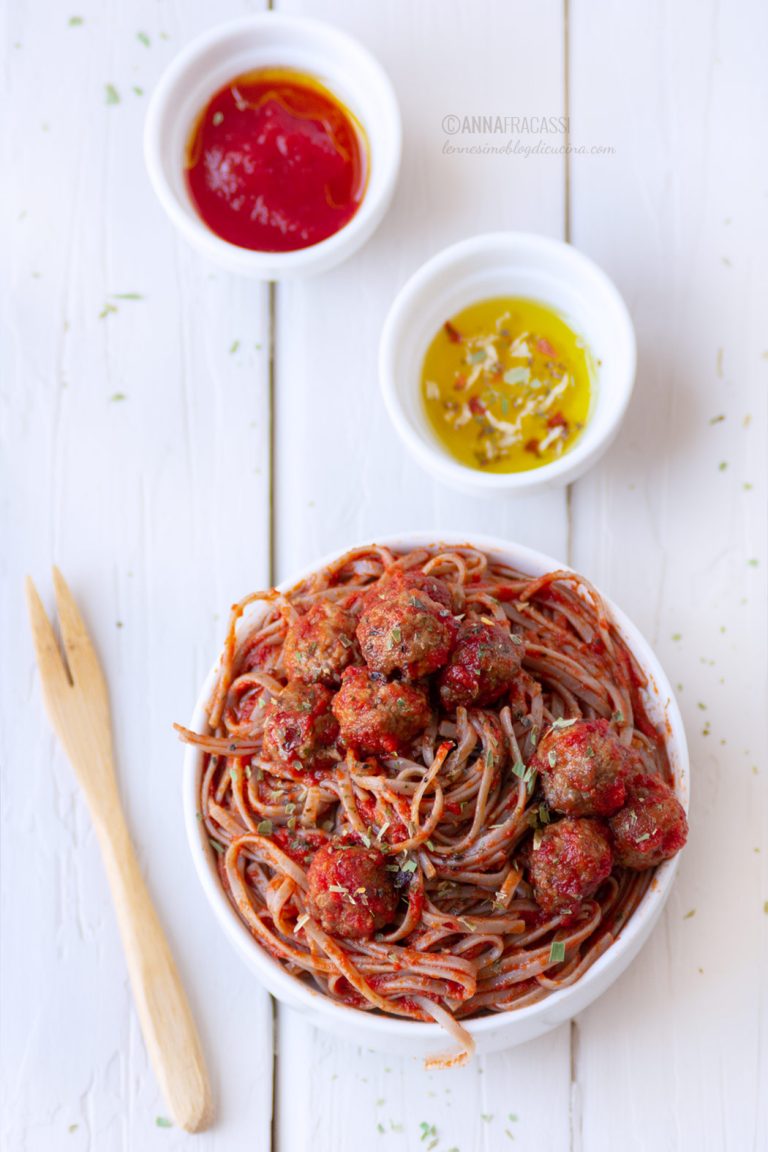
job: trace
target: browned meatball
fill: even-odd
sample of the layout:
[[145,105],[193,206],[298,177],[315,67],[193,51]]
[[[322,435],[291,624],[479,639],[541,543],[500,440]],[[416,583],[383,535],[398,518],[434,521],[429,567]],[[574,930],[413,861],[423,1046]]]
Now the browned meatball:
[[617,811],[624,802],[626,768],[637,765],[637,755],[622,745],[605,719],[576,721],[550,727],[542,739],[531,764],[538,770],[548,805],[556,811],[575,816],[609,815]]
[[341,687],[333,700],[333,711],[338,721],[345,746],[363,754],[392,754],[402,751],[427,725],[431,713],[426,691],[421,687],[401,682],[389,683],[381,676],[359,667],[348,667],[343,674]]
[[601,884],[610,874],[612,867],[612,854],[607,830],[601,821],[589,819],[565,818],[556,823],[548,825],[543,832],[539,846],[530,852],[530,878],[536,902],[548,914],[571,915],[577,911],[581,903],[593,895]]
[[283,648],[283,655],[286,672],[290,679],[295,679],[310,683],[320,682],[330,686],[337,686],[343,669],[354,659],[356,618],[332,601],[320,600],[315,603],[302,615],[289,626]]
[[417,568],[406,569],[396,566],[385,571],[381,577],[367,590],[364,602],[364,610],[379,598],[388,598],[403,591],[408,591],[425,594],[432,600],[453,612],[460,612],[463,606],[463,590],[459,585],[451,584],[440,578],[427,575]]
[[263,750],[265,757],[293,766],[298,771],[326,770],[338,761],[335,744],[339,731],[338,724],[331,709],[333,695],[328,688],[320,684],[308,685],[297,680],[288,683],[279,696],[271,698],[267,706],[264,725]]
[[457,642],[448,664],[440,675],[440,698],[445,707],[452,710],[459,706],[484,706],[493,703],[511,688],[521,666],[522,645],[515,642],[508,629],[500,625],[467,621],[460,626]]
[[636,774],[627,781],[625,806],[608,822],[613,836],[615,856],[618,864],[639,871],[654,867],[677,854],[686,843],[688,830],[686,815],[670,786],[660,778],[645,774]]
[[410,680],[419,679],[434,672],[446,663],[456,640],[458,625],[450,611],[425,593],[410,588],[374,601],[365,609],[357,629],[357,635],[364,658],[371,669],[387,676],[397,671]]
[[308,909],[326,931],[335,936],[353,939],[368,938],[391,922],[396,914],[399,898],[386,864],[386,857],[376,848],[336,841],[323,846],[315,853],[308,871]]

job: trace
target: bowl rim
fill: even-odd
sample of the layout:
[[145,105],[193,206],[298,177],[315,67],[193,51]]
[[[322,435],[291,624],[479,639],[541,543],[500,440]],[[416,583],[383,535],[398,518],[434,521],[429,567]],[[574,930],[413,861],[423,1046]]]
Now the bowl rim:
[[[533,232],[507,230],[477,234],[443,248],[417,268],[396,294],[385,319],[380,338],[378,363],[380,387],[390,420],[410,451],[428,470],[450,483],[487,492],[527,492],[562,483],[582,473],[609,446],[619,429],[633,392],[637,363],[636,335],[627,305],[613,281],[595,261],[568,242]],[[414,315],[423,310],[419,299],[437,278],[471,260],[488,254],[497,256],[500,270],[522,255],[552,257],[560,261],[563,269],[577,270],[592,281],[593,289],[602,293],[612,312],[618,342],[623,348],[626,360],[617,372],[620,385],[608,398],[610,416],[599,436],[583,435],[572,448],[557,460],[524,472],[486,473],[463,464],[451,457],[448,452],[417,431],[406,414],[398,385],[397,356],[402,337]]]
[[[187,839],[195,870],[219,924],[234,947],[265,988],[283,1004],[312,1013],[319,1025],[325,1020],[349,1024],[352,1033],[358,1027],[371,1037],[434,1041],[447,1040],[441,1025],[387,1016],[337,1003],[285,971],[281,964],[264,950],[241,920],[222,887],[205,828],[198,818],[198,789],[203,753],[192,745],[185,746],[182,779],[182,800]],[[628,954],[628,965],[649,935],[668,898],[681,858],[681,852],[655,869],[654,879],[615,941],[576,982],[527,1007],[462,1020],[462,1024],[475,1039],[502,1030],[513,1022],[525,1023],[553,1016],[570,998],[582,1001],[561,1018],[566,1021],[604,992],[623,973],[622,959]],[[648,677],[676,751],[675,792],[687,814],[690,800],[690,769],[687,743],[682,719],[671,684],[648,641],[620,608],[597,588],[615,623]],[[470,546],[498,556],[514,566],[533,571],[576,570],[535,549],[487,534],[419,530],[384,535],[367,542],[394,549],[411,549],[429,545]],[[275,586],[287,590],[361,544],[333,550]],[[201,731],[220,659],[220,653],[205,679],[189,727]],[[242,617],[243,627],[263,609],[258,603]]]
[[[217,263],[269,277],[325,270],[353,253],[371,236],[386,212],[394,192],[402,157],[402,120],[394,86],[380,62],[364,44],[332,23],[296,14],[267,10],[216,23],[183,45],[162,72],[152,92],[145,117],[143,140],[144,159],[151,185],[167,216],[187,241]],[[162,142],[164,128],[179,85],[211,49],[245,32],[276,29],[301,42],[306,38],[321,59],[329,43],[358,58],[365,66],[365,85],[377,90],[389,137],[389,159],[386,163],[374,160],[381,137],[371,132],[371,126],[358,116],[366,137],[371,167],[364,195],[356,212],[338,231],[313,245],[285,252],[271,252],[242,247],[220,237],[197,215],[193,205],[180,201],[166,175]],[[333,69],[324,77],[321,67],[310,69],[335,96]]]

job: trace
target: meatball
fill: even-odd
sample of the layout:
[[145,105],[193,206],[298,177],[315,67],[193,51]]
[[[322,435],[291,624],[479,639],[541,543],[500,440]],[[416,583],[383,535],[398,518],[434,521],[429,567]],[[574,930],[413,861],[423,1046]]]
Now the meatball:
[[594,894],[602,882],[610,875],[612,867],[612,854],[607,830],[601,821],[566,817],[558,822],[547,826],[543,833],[538,847],[531,851],[529,873],[535,899],[543,911],[549,914],[571,915],[578,911],[580,904]]
[[335,747],[339,727],[331,709],[333,693],[322,684],[307,685],[299,681],[290,681],[280,694],[269,701],[265,715],[263,742],[263,750],[265,757],[291,765],[300,771],[329,769],[338,759]]
[[626,785],[626,801],[624,806],[609,822],[613,838],[616,861],[622,866],[639,871],[649,869],[674,856],[686,844],[688,829],[686,815],[670,786],[659,777],[639,773],[629,778]]
[[364,610],[379,599],[390,597],[404,591],[426,594],[431,599],[452,612],[459,612],[463,606],[463,591],[459,586],[451,584],[439,578],[428,575],[416,568],[406,569],[396,566],[385,571],[381,577],[367,591],[364,602]]
[[289,626],[283,648],[283,655],[286,672],[289,678],[310,683],[318,682],[331,686],[337,685],[343,670],[354,658],[356,617],[331,601],[321,600],[315,603],[302,615]]
[[456,641],[458,625],[449,609],[417,589],[405,589],[393,595],[379,597],[365,609],[357,629],[357,635],[364,658],[371,669],[386,675],[397,671],[410,680],[415,680],[434,672],[445,665]]
[[348,667],[343,674],[341,687],[333,700],[333,712],[339,724],[345,745],[362,754],[391,754],[401,751],[426,727],[431,715],[427,694],[424,688],[402,682],[389,683],[381,676],[361,667]]
[[441,701],[446,708],[481,706],[492,704],[510,689],[521,667],[522,645],[515,642],[508,629],[500,625],[480,622],[465,622],[460,627],[457,642],[448,664],[444,669],[439,680]]
[[610,815],[617,811],[625,801],[625,770],[637,761],[636,754],[622,744],[605,719],[578,721],[550,727],[542,739],[532,762],[539,773],[547,803],[554,810],[573,816]]
[[386,857],[376,848],[336,841],[323,846],[315,853],[308,871],[308,910],[327,932],[335,936],[356,939],[368,938],[391,922],[396,914],[399,898],[386,864]]

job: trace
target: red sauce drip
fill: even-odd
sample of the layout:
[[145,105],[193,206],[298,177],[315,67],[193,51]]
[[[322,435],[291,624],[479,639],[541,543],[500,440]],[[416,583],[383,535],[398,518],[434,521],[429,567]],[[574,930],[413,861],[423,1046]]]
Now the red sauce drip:
[[199,215],[215,234],[238,247],[268,252],[283,252],[305,248],[326,239],[345,226],[358,209],[365,191],[367,163],[363,133],[350,114],[328,91],[310,77],[287,70],[260,70],[236,78],[212,98],[197,122],[187,146],[186,182]]

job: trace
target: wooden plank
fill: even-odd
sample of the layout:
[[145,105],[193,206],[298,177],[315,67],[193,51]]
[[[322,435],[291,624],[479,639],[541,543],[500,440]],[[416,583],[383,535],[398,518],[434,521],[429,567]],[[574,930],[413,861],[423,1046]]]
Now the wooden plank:
[[[502,228],[531,229],[560,237],[564,221],[564,170],[561,156],[445,155],[442,121],[447,114],[561,115],[563,107],[563,29],[561,4],[490,0],[470,5],[434,0],[416,5],[400,0],[384,5],[362,5],[346,0],[290,0],[277,7],[327,19],[357,36],[375,52],[394,81],[403,112],[405,145],[401,178],[392,209],[374,239],[347,264],[315,280],[277,287],[276,399],[276,523],[278,574],[283,577],[330,549],[381,534],[422,527],[495,533],[564,555],[567,543],[565,493],[533,499],[484,501],[458,495],[433,483],[408,457],[391,429],[379,396],[376,368],[379,332],[394,293],[421,262],[443,246],[471,234]],[[279,1011],[278,1147],[288,1152],[310,1146],[326,1152],[368,1147],[424,1150],[420,1123],[437,1125],[441,1149],[493,1149],[506,1145],[505,1127],[515,1128],[515,1148],[560,1150],[568,1143],[569,1037],[567,1028],[525,1049],[482,1059],[466,1070],[427,1075],[416,1062],[360,1051],[314,1031],[289,1013]],[[499,143],[498,138],[468,138],[465,143]]]
[[573,142],[616,146],[615,155],[576,155],[572,173],[573,239],[613,275],[627,298],[639,332],[639,383],[621,437],[603,464],[576,486],[573,501],[574,561],[616,598],[651,640],[679,690],[692,753],[691,837],[663,923],[630,971],[580,1022],[575,1064],[581,1120],[576,1147],[598,1151],[617,1148],[742,1150],[768,1147],[766,962],[768,929],[766,730],[766,485],[768,349],[764,320],[768,298],[766,265],[768,162],[759,140],[768,91],[762,48],[768,31],[768,11],[749,2],[623,5],[575,1],[571,6],[571,109]]
[[[165,1110],[148,1065],[127,987],[125,968],[93,833],[77,785],[44,720],[23,607],[22,576],[28,570],[50,592],[49,564],[57,560],[84,608],[112,689],[120,783],[135,841],[201,1026],[221,1116],[218,1127],[195,1142],[200,1150],[269,1145],[272,1055],[270,1001],[222,939],[194,876],[181,820],[179,747],[170,725],[189,716],[200,682],[221,641],[228,603],[268,578],[269,512],[268,290],[218,273],[182,246],[155,201],[143,168],[141,141],[146,100],[157,75],[182,43],[210,22],[210,6],[198,0],[171,11],[144,0],[127,8],[97,2],[73,9],[18,3],[6,12],[3,170],[15,177],[2,217],[2,585],[0,635],[14,662],[3,662],[0,702],[6,749],[2,782],[2,1136],[4,1149],[127,1149],[180,1148],[186,1137],[155,1126]],[[221,18],[255,9],[241,0],[228,0],[216,9]]]
[[[526,229],[561,237],[564,224],[564,169],[562,156],[445,155],[442,122],[446,114],[560,115],[563,107],[562,9],[558,2],[484,0],[471,6],[431,0],[416,7],[402,0],[382,6],[360,5],[347,0],[285,0],[278,8],[328,19],[358,37],[376,53],[396,86],[404,122],[404,157],[399,184],[391,211],[369,244],[344,265],[315,280],[279,285],[277,306],[276,503],[277,562],[280,575],[288,575],[330,548],[407,528],[429,526],[491,532],[557,553],[564,552],[566,533],[564,492],[537,497],[487,500],[464,496],[433,482],[408,456],[388,421],[379,392],[376,366],[381,326],[396,291],[424,260],[446,245],[473,234],[507,228]],[[506,144],[506,138],[464,136],[464,144]],[[535,144],[539,137],[523,138],[523,144]]]

